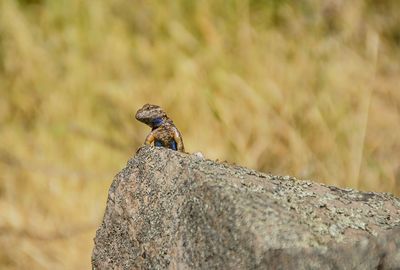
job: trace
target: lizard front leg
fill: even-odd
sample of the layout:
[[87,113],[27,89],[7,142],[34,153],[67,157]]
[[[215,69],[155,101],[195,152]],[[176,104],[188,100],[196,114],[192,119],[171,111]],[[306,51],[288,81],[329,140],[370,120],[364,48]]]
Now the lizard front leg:
[[174,135],[173,137],[175,141],[177,144],[177,150],[183,152],[185,152],[184,147],[184,146],[181,134],[180,133],[175,127],[174,130]]
[[154,133],[152,132],[150,132],[147,137],[146,136],[145,143],[143,144],[147,145],[151,145],[155,139]]

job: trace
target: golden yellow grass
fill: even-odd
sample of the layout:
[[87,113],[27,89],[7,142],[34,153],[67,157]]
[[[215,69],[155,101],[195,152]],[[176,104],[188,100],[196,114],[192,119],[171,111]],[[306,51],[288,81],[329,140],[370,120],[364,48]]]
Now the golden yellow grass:
[[267,1],[244,0],[162,1],[1,0],[0,11],[0,269],[89,269],[93,237],[103,214],[109,185],[114,176],[142,143],[149,129],[133,119],[134,112],[145,103],[155,103],[165,108],[182,132],[187,151],[201,151],[209,158],[229,161],[263,171],[309,179],[334,185],[400,194],[400,29],[398,1],[341,1],[337,0]]

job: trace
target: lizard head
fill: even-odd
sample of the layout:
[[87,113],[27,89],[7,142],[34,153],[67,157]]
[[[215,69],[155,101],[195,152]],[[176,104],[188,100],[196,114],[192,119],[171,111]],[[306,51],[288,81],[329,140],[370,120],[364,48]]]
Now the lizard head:
[[166,114],[162,108],[156,105],[149,104],[145,104],[142,108],[137,111],[135,117],[138,121],[142,122],[153,128],[155,128],[159,126],[164,123],[167,118]]

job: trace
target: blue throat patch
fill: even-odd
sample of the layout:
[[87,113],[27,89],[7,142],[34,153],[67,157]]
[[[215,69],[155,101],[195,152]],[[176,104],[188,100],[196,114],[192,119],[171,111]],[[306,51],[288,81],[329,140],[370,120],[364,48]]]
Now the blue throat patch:
[[163,124],[163,119],[161,118],[155,118],[152,122],[153,127],[158,127]]

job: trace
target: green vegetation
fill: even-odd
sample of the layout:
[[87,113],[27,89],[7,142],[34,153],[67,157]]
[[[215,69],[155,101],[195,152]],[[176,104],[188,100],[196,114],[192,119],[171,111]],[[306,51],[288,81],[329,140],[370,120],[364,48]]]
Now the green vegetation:
[[103,214],[108,188],[114,175],[142,143],[149,129],[133,119],[134,112],[145,103],[154,103],[164,107],[182,132],[187,151],[202,151],[208,158],[226,160],[263,171],[312,179],[330,184],[367,190],[400,193],[400,0],[369,1],[311,0],[288,1],[232,0],[176,1],[0,0],[0,269],[89,269],[93,236]]

